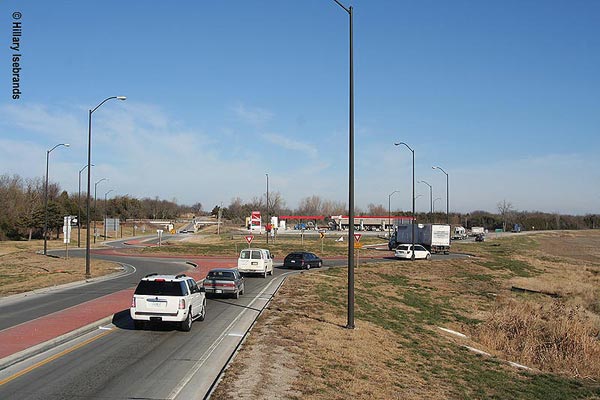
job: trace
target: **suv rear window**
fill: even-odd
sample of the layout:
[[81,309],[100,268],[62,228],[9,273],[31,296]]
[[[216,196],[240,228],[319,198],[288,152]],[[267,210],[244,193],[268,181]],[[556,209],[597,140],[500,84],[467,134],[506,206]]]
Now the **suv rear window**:
[[169,281],[156,281],[142,280],[138,285],[135,291],[135,295],[155,295],[178,296],[182,296],[187,295],[187,288],[185,282],[181,281],[177,282]]

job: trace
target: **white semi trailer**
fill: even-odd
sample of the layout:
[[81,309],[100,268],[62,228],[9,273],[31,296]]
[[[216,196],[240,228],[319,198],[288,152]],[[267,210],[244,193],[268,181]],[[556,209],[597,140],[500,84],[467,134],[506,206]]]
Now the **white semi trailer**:
[[[415,232],[415,244],[419,244],[425,246],[431,253],[438,253],[442,252],[448,254],[450,250],[450,225],[442,224],[416,224],[414,228]],[[397,225],[395,233],[389,240],[388,247],[391,250],[395,248],[400,244],[412,244],[412,224]]]

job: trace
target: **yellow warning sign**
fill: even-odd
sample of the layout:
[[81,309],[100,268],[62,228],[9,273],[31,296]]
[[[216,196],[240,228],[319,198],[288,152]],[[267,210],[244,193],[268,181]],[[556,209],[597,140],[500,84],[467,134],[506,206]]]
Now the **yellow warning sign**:
[[354,245],[354,249],[361,249],[362,247],[362,243],[358,242],[355,242]]

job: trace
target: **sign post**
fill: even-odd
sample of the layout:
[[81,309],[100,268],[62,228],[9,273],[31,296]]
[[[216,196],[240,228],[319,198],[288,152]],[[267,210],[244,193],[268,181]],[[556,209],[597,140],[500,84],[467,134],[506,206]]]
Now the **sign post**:
[[158,239],[158,247],[162,246],[161,245],[161,243],[163,231],[162,229],[157,229]]
[[254,236],[252,235],[247,235],[245,236],[245,240],[246,240],[248,244],[248,248],[250,248],[250,245],[253,240]]
[[324,247],[323,242],[324,244],[325,231],[319,231],[321,242],[321,253],[323,253],[324,249]]
[[360,243],[360,241],[362,234],[358,233],[354,233],[354,237],[355,241],[354,246],[357,252],[356,265],[357,268],[359,266],[360,252],[361,247],[362,249],[362,243]]

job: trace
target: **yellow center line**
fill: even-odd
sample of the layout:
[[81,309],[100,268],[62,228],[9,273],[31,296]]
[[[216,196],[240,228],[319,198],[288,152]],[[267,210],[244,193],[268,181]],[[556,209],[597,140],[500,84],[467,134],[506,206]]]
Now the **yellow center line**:
[[22,370],[17,373],[2,380],[0,380],[0,386],[1,386],[38,368],[53,361],[78,349],[113,332],[112,330],[110,331],[105,331],[97,336],[89,339],[76,345],[41,361],[29,367]]

